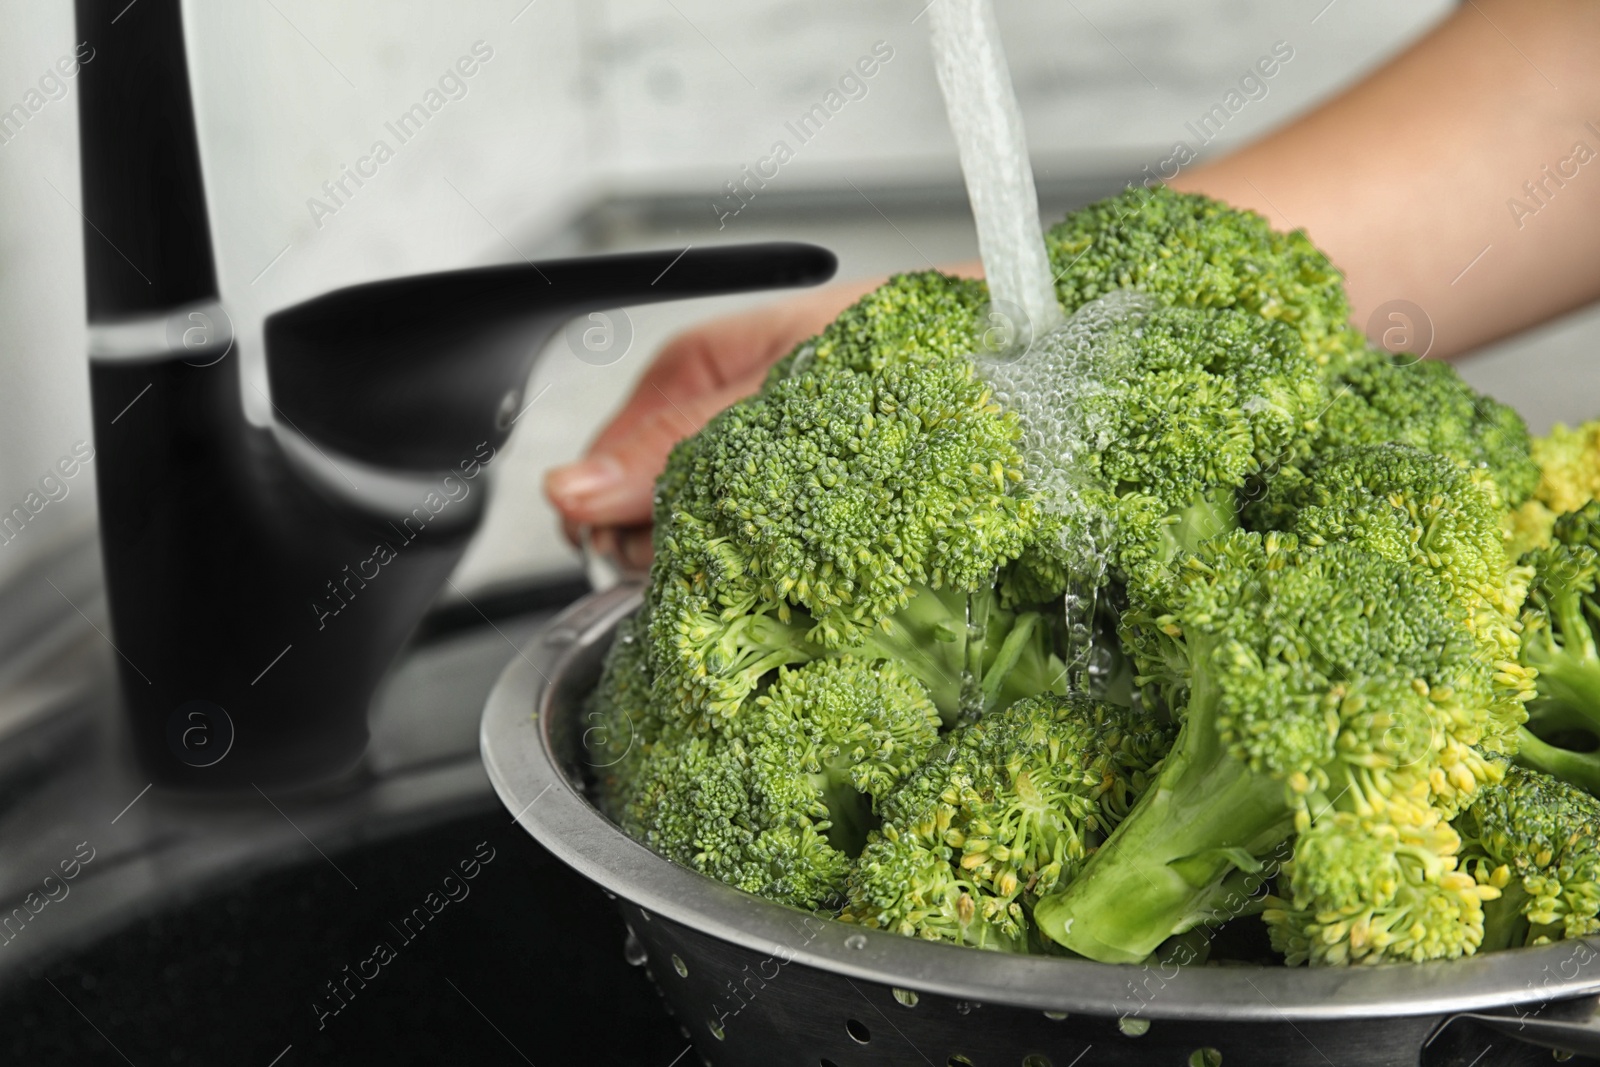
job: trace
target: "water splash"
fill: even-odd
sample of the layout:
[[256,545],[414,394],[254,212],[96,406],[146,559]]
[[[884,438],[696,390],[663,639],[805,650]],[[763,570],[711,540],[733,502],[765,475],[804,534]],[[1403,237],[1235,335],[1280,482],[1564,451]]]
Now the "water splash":
[[1102,687],[1110,650],[1097,648],[1094,639],[1098,589],[1105,583],[1106,559],[1115,534],[1099,500],[1105,487],[1094,482],[1090,458],[1104,448],[1109,437],[1111,412],[1095,401],[1106,392],[1106,383],[1118,380],[1127,356],[1119,341],[1122,328],[1132,320],[1136,325],[1156,304],[1150,297],[1130,291],[1116,291],[1083,306],[1061,326],[1023,350],[976,361],[1001,404],[1016,415],[1023,430],[1021,445],[1025,482],[1043,497],[1047,508],[1064,518],[1061,547],[1073,578],[1064,596],[1066,684],[1070,692],[1090,693]]

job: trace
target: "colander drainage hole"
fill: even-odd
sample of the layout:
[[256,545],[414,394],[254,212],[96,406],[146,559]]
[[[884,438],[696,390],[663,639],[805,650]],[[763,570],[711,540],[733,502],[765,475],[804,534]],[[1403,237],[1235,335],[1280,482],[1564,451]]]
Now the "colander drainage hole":
[[819,1067],[838,1067],[835,1063],[828,1059],[824,1058],[819,1060]]
[[850,1037],[859,1044],[864,1045],[870,1043],[871,1037],[868,1027],[856,1019],[850,1019],[846,1021],[846,1029]]
[[973,1067],[973,1062],[965,1056],[960,1054],[953,1054],[947,1060],[946,1067]]
[[1026,1055],[1021,1061],[1022,1067],[1052,1067],[1051,1061],[1047,1056],[1037,1053]]
[[1222,1052],[1214,1047],[1203,1047],[1193,1051],[1188,1058],[1188,1067],[1221,1067],[1223,1060]]

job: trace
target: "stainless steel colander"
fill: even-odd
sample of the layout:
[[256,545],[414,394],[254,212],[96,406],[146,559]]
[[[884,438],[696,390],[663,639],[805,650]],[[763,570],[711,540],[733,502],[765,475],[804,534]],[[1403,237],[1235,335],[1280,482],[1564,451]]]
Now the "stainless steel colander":
[[915,940],[813,916],[743,893],[659,857],[621,832],[587,798],[584,697],[595,682],[615,625],[640,604],[637,587],[619,587],[581,600],[532,640],[507,667],[486,705],[481,741],[488,772],[504,804],[537,841],[616,898],[629,927],[627,958],[646,967],[703,1060],[719,1067],[848,1067],[871,1064],[1086,1067],[1114,1064],[1235,1065],[1494,1065],[1551,1063],[1572,1051],[1600,1057],[1600,943],[1573,941],[1443,963],[1346,968],[1116,965],[1061,958],[1011,956]]

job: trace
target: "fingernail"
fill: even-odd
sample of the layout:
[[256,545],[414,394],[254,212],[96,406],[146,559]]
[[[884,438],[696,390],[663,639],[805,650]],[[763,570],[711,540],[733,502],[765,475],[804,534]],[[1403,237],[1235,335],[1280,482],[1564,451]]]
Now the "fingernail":
[[614,458],[604,455],[593,457],[552,470],[547,476],[546,485],[548,494],[559,501],[575,503],[601,496],[616,489],[622,482],[623,468]]

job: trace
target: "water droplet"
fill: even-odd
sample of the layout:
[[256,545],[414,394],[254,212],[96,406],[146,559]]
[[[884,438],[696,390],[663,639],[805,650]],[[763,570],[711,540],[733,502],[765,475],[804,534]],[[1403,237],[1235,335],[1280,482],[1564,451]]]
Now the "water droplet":
[[1150,1030],[1150,1021],[1145,1019],[1124,1016],[1118,1020],[1119,1029],[1125,1036],[1136,1037],[1142,1036]]
[[1054,1021],[1059,1021],[1069,1017],[1069,1013],[1064,1011],[1043,1011],[1044,1018]]
[[868,942],[864,934],[857,933],[849,935],[846,939],[844,943],[847,948],[854,950],[861,950],[866,948]]
[[673,968],[680,977],[687,977],[688,973],[688,968],[685,962],[676,954],[672,954],[670,958]]
[[631,966],[643,966],[648,960],[648,953],[643,944],[630,927],[627,931],[624,947],[624,959]]
[[897,988],[893,988],[892,993],[895,1000],[905,1007],[915,1007],[919,1002],[919,996],[916,992],[909,990]]

